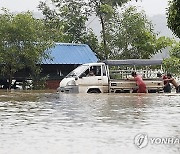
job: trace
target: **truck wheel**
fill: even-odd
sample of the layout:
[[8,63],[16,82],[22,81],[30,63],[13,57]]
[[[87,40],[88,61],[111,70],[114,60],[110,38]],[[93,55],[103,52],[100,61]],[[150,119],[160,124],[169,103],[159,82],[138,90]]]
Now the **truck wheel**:
[[98,89],[89,89],[87,93],[100,93],[102,92]]

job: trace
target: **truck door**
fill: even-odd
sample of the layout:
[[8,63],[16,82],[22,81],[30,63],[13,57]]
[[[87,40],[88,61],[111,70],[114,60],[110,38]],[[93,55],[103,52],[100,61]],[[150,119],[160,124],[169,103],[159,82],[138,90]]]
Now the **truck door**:
[[101,90],[103,92],[108,92],[108,82],[107,71],[105,65],[98,65],[94,66],[91,66],[80,75],[78,80],[77,82],[79,86],[79,90],[82,92],[84,92],[88,90],[90,88],[97,88]]
[[81,74],[77,82],[79,85],[84,86],[98,86],[102,85],[102,81],[101,70],[101,66],[91,66]]

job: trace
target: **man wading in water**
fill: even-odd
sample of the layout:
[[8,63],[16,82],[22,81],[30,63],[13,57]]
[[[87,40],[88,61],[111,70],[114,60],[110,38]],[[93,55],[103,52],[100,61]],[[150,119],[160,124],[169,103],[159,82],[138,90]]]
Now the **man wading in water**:
[[146,85],[145,84],[141,76],[136,74],[136,72],[132,72],[132,74],[131,75],[135,78],[128,78],[128,80],[135,81],[136,81],[136,83],[138,87],[137,93],[147,93]]
[[176,93],[180,93],[180,85],[178,85],[178,83],[174,80],[176,79],[172,78],[172,76],[169,72],[167,75],[167,79],[164,79],[164,81],[168,82],[172,84],[173,84],[173,85],[176,89]]
[[169,82],[170,81],[167,81],[165,80],[169,78],[165,75],[162,75],[162,74],[158,72],[157,75],[157,77],[163,79],[164,81],[164,85],[163,89],[165,93],[171,93],[171,86]]

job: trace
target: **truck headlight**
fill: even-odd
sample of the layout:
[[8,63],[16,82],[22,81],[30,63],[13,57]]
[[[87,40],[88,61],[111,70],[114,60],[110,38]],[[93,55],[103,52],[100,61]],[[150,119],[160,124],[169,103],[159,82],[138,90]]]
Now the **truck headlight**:
[[73,80],[72,80],[68,82],[66,86],[75,86],[76,84],[77,83]]

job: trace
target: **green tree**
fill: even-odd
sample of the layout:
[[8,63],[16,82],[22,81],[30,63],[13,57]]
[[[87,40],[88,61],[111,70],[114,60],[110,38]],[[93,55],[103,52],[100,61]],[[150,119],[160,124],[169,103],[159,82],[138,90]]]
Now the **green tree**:
[[[61,39],[57,36],[53,37],[59,39],[55,41],[57,41],[83,43],[84,43],[84,40],[90,40],[94,40],[94,42],[89,42],[90,46],[94,49],[95,49],[99,48],[97,52],[100,57],[100,58],[107,59],[110,52],[110,49],[109,49],[107,44],[108,34],[107,28],[109,24],[109,19],[111,19],[116,9],[131,0],[110,0],[112,1],[106,0],[86,0],[88,1],[80,0],[51,0],[52,3],[55,8],[55,9],[50,8],[46,3],[42,2],[40,3],[39,7],[40,9],[43,13],[45,17],[45,22],[49,25],[54,27],[50,29],[57,31],[56,33],[53,32],[51,33],[55,35],[60,33],[61,34]],[[102,33],[102,42],[99,44],[95,44],[95,42],[98,43],[95,39],[96,37],[92,32],[91,30],[87,30],[85,24],[88,19],[88,18],[92,13],[99,17],[101,25],[102,30],[101,35]],[[99,51],[101,50],[104,52],[100,53]],[[92,33],[94,35],[92,39]],[[91,37],[91,38],[87,39],[89,37]],[[86,35],[89,34],[91,35]]]
[[46,28],[46,32],[48,35],[49,39],[51,39],[55,42],[65,42],[64,35],[64,28],[63,21],[61,21],[59,15],[55,10],[51,9],[50,8],[45,2],[40,2],[39,6],[38,6],[44,16],[44,18],[42,19],[44,22],[44,24]]
[[[50,27],[47,29],[51,29],[51,36],[55,35],[54,36],[53,39],[56,41],[71,42],[78,43],[82,42],[83,38],[86,33],[86,21],[88,20],[87,15],[86,9],[84,4],[83,0],[52,0],[52,2],[56,9],[53,9],[48,6],[47,5],[45,2],[41,2],[39,6],[40,9],[45,17],[45,23]],[[57,36],[61,33],[61,37]]]
[[0,15],[0,54],[1,72],[4,76],[8,77],[10,83],[9,88],[10,88],[13,76],[15,72],[22,69],[27,67],[31,69],[32,73],[37,68],[37,64],[40,64],[43,58],[45,58],[43,59],[49,58],[49,54],[44,51],[54,44],[50,41],[46,36],[44,23],[40,20],[34,19],[31,13],[29,12],[25,13],[21,13],[16,15],[10,13],[6,10],[4,8],[4,13]]
[[170,0],[169,3],[169,9],[168,7],[167,11],[168,27],[171,29],[174,34],[180,38],[180,1],[178,0]]
[[101,47],[101,45],[100,47],[99,41],[96,35],[94,34],[93,30],[89,29],[86,34],[86,36],[85,34],[81,43],[83,43],[89,45],[89,46],[96,54],[99,59],[103,59],[103,56],[101,50],[102,52]]
[[175,43],[170,52],[170,57],[164,60],[164,66],[166,71],[177,75],[180,75],[180,71],[179,73],[180,67],[180,42],[176,42],[178,43]]
[[[123,12],[119,13],[119,9],[122,5],[131,0],[90,0],[86,1],[80,0],[51,0],[53,3],[56,9],[52,10],[46,4],[41,2],[40,8],[44,13],[45,19],[49,19],[50,23],[55,21],[57,26],[61,27],[62,37],[63,39],[58,41],[68,42],[87,43],[95,51],[100,59],[116,58],[149,58],[153,55],[159,52],[171,44],[171,40],[167,38],[163,37],[158,37],[158,35],[153,32],[153,28],[152,24],[148,21],[146,15],[142,12],[138,12],[135,7],[131,7]],[[101,33],[101,39],[99,41],[92,31],[87,30],[85,24],[89,16],[93,13],[98,17],[99,17],[102,30]],[[77,24],[80,22],[82,24]]]
[[[158,37],[158,35],[153,32],[153,25],[148,20],[146,16],[143,11],[139,12],[136,8],[132,6],[124,10],[122,10],[122,13],[118,15],[118,13],[111,19],[111,23],[108,28],[109,34],[108,45],[111,50],[109,57],[113,58],[113,59],[117,58],[121,58],[125,59],[128,58],[132,59],[137,59],[141,58],[143,59],[150,58],[155,54],[162,51],[162,49],[166,48],[166,47],[171,45],[172,42],[171,39],[164,37]],[[109,39],[112,38],[114,39]]]
[[49,33],[49,37],[53,39],[56,42],[79,43],[83,43],[88,44],[91,48],[93,50],[97,53],[98,56],[100,56],[100,48],[98,42],[97,36],[95,35],[91,29],[87,29],[86,27],[86,23],[88,19],[89,14],[89,10],[87,4],[83,1],[85,0],[51,0],[53,5],[55,9],[54,9],[50,7],[44,2],[40,2],[39,8],[42,12],[44,16],[44,19],[43,19]]
[[[167,16],[168,26],[176,36],[180,38],[180,1],[178,0],[169,0],[169,6],[167,10]],[[175,43],[170,52],[170,58],[165,59],[164,62],[164,66],[168,72],[174,73],[175,74],[180,75],[180,71],[179,73],[180,67],[180,43],[178,42],[176,43]]]
[[104,59],[108,59],[109,58],[110,50],[111,50],[108,46],[108,42],[107,42],[109,38],[108,37],[108,26],[111,25],[110,18],[111,20],[114,14],[118,8],[119,7],[120,7],[124,4],[132,0],[110,0],[112,1],[106,0],[89,0],[89,5],[92,10],[93,14],[94,12],[96,16],[99,17],[101,25],[102,33],[101,31],[102,37],[102,41],[101,45],[103,52],[104,50],[103,57]]

